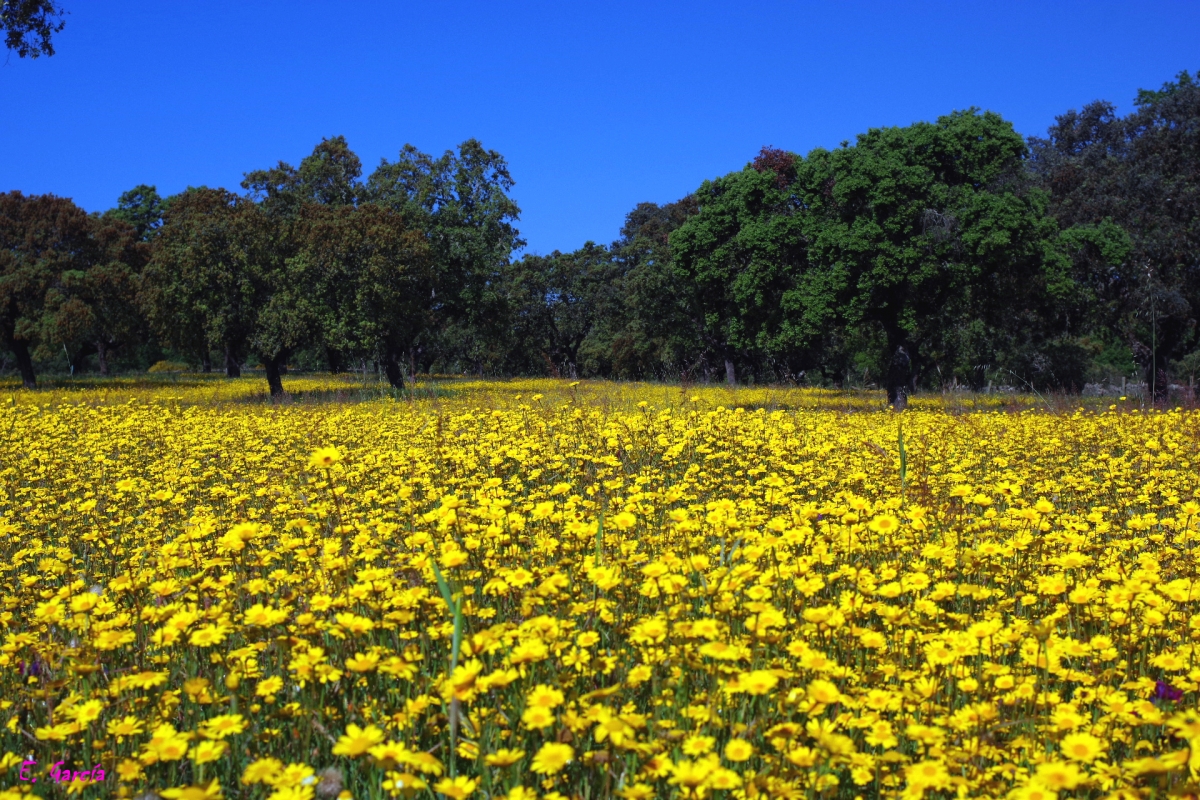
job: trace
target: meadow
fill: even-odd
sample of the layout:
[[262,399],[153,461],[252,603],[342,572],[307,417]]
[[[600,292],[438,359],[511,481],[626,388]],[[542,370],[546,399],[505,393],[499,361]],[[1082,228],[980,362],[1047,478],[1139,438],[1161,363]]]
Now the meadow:
[[0,800],[38,796],[297,799],[410,797],[563,798],[1154,797],[1196,795],[1200,769],[1199,665],[1200,411],[1142,409],[1130,401],[1045,409],[1035,399],[917,397],[903,414],[882,410],[882,395],[779,388],[706,388],[564,381],[449,381],[403,393],[373,389],[347,378],[289,378],[290,398],[269,403],[258,380],[99,381],[0,393]]

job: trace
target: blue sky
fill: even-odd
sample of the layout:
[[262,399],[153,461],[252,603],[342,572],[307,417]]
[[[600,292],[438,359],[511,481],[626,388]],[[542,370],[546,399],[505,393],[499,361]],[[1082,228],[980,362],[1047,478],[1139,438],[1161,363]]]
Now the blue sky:
[[295,164],[324,136],[345,135],[368,171],[407,142],[436,154],[472,136],[504,155],[510,164],[529,253],[573,249],[589,239],[608,243],[636,202],[677,200],[707,179],[743,167],[765,143],[802,153],[851,139],[871,126],[903,125],[972,106],[998,111],[1024,135],[1043,134],[1055,115],[1101,98],[1128,112],[1137,88],[1156,88],[1182,70],[1200,70],[1200,3],[1192,2],[810,2],[424,2],[216,0],[61,0],[71,13],[52,58],[9,59],[0,68],[0,189],[65,195],[91,211],[112,207],[121,191],[139,183],[155,184],[164,195],[200,184],[237,189],[243,172],[285,160]]

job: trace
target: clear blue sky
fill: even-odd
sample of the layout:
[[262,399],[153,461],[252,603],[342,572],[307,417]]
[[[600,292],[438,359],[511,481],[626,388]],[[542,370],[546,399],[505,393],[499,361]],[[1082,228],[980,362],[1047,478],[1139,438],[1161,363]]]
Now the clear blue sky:
[[1055,115],[1097,99],[1109,99],[1126,113],[1138,88],[1156,88],[1182,70],[1200,70],[1200,2],[900,2],[480,2],[196,0],[60,0],[70,13],[53,58],[16,59],[0,67],[0,189],[68,196],[90,211],[112,207],[121,191],[139,183],[155,184],[164,195],[200,184],[237,189],[243,172],[285,160],[295,164],[324,136],[344,134],[369,171],[408,142],[436,154],[472,136],[508,158],[529,251],[541,253],[614,239],[626,213],[639,201],[671,202],[695,189],[701,181],[743,167],[765,143],[802,153],[848,140],[870,127],[907,124],[971,106],[998,111],[1024,135],[1043,134]]

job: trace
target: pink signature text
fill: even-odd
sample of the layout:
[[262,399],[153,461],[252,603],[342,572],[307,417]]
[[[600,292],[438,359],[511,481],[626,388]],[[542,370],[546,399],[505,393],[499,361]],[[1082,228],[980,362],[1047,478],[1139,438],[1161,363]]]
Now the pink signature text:
[[[90,770],[77,771],[73,772],[69,769],[62,769],[63,761],[59,761],[54,764],[49,774],[50,778],[59,783],[66,783],[75,781],[89,783],[103,782],[105,778],[105,770],[99,765],[95,766]],[[22,762],[19,774],[19,780],[37,783],[37,777],[31,774],[31,768],[38,763],[32,760],[27,760]]]

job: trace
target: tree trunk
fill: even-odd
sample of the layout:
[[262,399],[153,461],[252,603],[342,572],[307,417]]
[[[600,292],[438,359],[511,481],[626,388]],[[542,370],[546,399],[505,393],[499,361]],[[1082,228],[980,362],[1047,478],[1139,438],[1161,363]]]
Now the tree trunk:
[[32,361],[27,342],[22,339],[14,339],[12,345],[12,349],[17,361],[18,366],[22,379],[24,387],[28,389],[36,389],[36,378]]
[[730,358],[726,357],[724,360],[726,379],[727,384],[732,387],[737,385],[737,380],[734,362]]
[[263,361],[267,379],[271,396],[276,397],[282,396],[284,392],[282,384],[281,373],[281,368],[284,358],[281,356],[268,359],[264,357]]
[[225,350],[225,362],[226,376],[229,378],[237,378],[241,376],[241,369],[236,356],[231,346],[226,345]]
[[390,351],[384,356],[384,371],[390,385],[396,389],[404,389],[404,378],[400,363],[399,357],[396,352]]
[[338,374],[344,372],[344,364],[340,353],[330,347],[325,347],[325,354],[329,372],[332,374]]
[[206,374],[212,372],[212,361],[211,356],[206,350],[201,359],[202,372]]
[[1135,339],[1130,341],[1134,358],[1141,368],[1141,375],[1145,383],[1145,395],[1152,405],[1157,405],[1166,401],[1168,393],[1168,377],[1166,373],[1167,359],[1167,353],[1171,351],[1166,347],[1156,347],[1152,339],[1152,345],[1148,346]]
[[907,407],[908,395],[912,380],[911,367],[911,359],[907,350],[903,345],[898,345],[894,352],[887,372],[887,395],[889,404],[897,411],[902,411]]
[[578,378],[578,352],[584,341],[584,337],[579,337],[574,339],[563,348],[566,356],[565,362],[566,372],[568,377],[573,380]]
[[100,375],[106,377],[109,375],[108,353],[108,347],[106,343],[102,341],[98,341],[95,345],[97,350],[97,356]]

